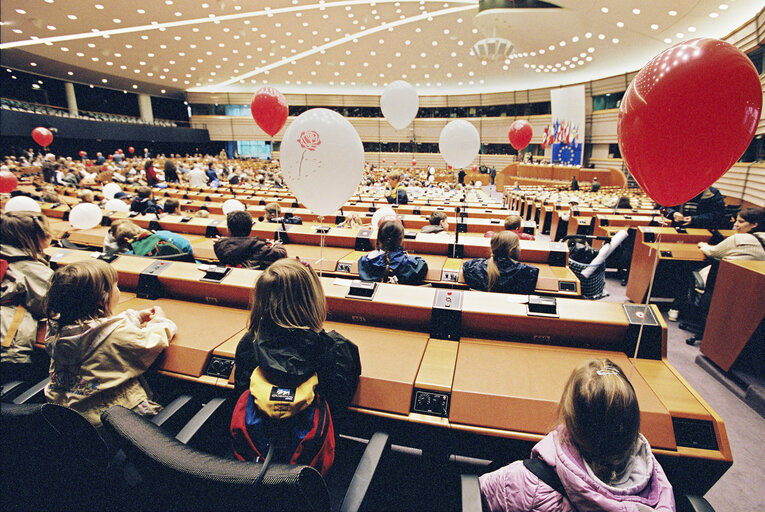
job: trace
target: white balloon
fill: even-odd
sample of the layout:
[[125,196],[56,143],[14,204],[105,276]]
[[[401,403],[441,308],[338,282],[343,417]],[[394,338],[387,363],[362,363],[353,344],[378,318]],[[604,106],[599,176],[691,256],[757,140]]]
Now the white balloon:
[[350,123],[343,116],[332,110],[321,108],[315,108],[307,111],[297,117],[286,130],[282,139],[280,156],[282,171],[286,184],[299,201],[317,215],[333,215],[356,190],[361,180],[364,167],[364,149],[359,135]]
[[104,210],[108,211],[117,212],[129,212],[129,205],[120,199],[113,198],[106,202],[104,206]]
[[100,224],[102,217],[102,212],[98,205],[91,203],[82,203],[73,207],[69,214],[69,222],[71,226],[77,229],[90,229]]
[[435,173],[435,168],[431,167],[429,169],[429,174],[434,175]]
[[41,212],[41,206],[33,199],[26,196],[16,196],[9,199],[6,203],[4,209],[5,212],[20,211],[36,212],[37,213]]
[[397,218],[396,212],[389,206],[383,206],[376,211],[373,215],[371,223],[373,229],[377,229],[380,223],[384,220],[388,220],[388,217]]
[[432,173],[428,178],[428,181],[432,183],[435,181],[435,177]]
[[397,80],[388,85],[384,90],[380,99],[380,105],[383,115],[390,125],[398,130],[405,128],[410,124],[417,114],[419,106],[419,101],[417,93],[414,87],[407,82],[402,80]]
[[228,199],[223,203],[222,208],[223,213],[227,215],[229,213],[236,211],[244,211],[245,207],[243,203],[236,199]]
[[105,185],[102,190],[103,194],[106,199],[113,199],[116,193],[120,192],[122,190],[118,184],[112,182]]
[[480,149],[480,137],[476,128],[469,122],[465,120],[455,120],[448,123],[441,132],[439,139],[439,150],[446,162],[454,168],[462,168],[466,167],[474,160]]
[[481,182],[480,180],[475,182],[475,188],[481,188],[482,186],[482,180]]

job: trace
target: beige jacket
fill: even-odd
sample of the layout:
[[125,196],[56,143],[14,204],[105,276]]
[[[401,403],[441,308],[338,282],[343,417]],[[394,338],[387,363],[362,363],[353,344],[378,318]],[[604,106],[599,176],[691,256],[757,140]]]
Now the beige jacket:
[[167,346],[177,330],[176,324],[160,313],[142,326],[138,311],[128,310],[116,316],[94,320],[81,325],[70,325],[51,335],[46,341],[46,350],[51,357],[50,382],[44,391],[48,401],[73,408],[82,414],[94,425],[100,425],[100,414],[113,405],[120,405],[132,409],[148,401],[149,393],[139,378]]
[[738,233],[728,237],[718,244],[713,246],[707,245],[703,245],[699,248],[708,257],[717,259],[744,260],[765,260],[765,249],[759,240],[765,241],[765,233]]
[[3,243],[0,247],[0,258],[9,260],[9,266],[0,286],[0,302],[0,339],[4,339],[19,305],[23,306],[26,310],[13,339],[11,346],[2,348],[1,359],[3,363],[30,363],[38,328],[38,321],[45,317],[45,299],[49,286],[49,280],[53,273],[46,262],[33,260],[19,248]]

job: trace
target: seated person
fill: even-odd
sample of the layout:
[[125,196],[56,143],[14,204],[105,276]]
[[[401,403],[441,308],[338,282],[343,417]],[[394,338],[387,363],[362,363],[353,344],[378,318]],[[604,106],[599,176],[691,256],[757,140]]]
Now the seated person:
[[447,217],[445,213],[441,211],[434,211],[431,215],[429,219],[429,224],[423,227],[421,230],[422,233],[440,233],[448,230],[449,226],[447,221]]
[[92,190],[86,189],[82,189],[77,191],[77,196],[81,203],[94,203],[94,195]]
[[178,199],[168,198],[163,204],[163,209],[165,213],[170,214],[181,214],[180,209],[180,203]]
[[559,426],[533,447],[530,458],[551,468],[566,494],[562,495],[551,486],[552,480],[543,479],[520,460],[493,472],[482,475],[479,480],[484,510],[494,512],[516,512],[536,510],[559,512],[576,510],[599,511],[673,512],[675,508],[673,491],[665,473],[653,454],[646,438],[640,434],[640,412],[636,394],[632,385],[619,367],[607,358],[584,361],[572,373],[564,389],[558,408]]
[[155,233],[140,227],[131,221],[125,220],[114,226],[112,235],[120,249],[126,249],[128,254],[134,254],[140,256],[162,256],[185,253],[193,255],[193,250],[189,241],[179,234],[164,230],[160,230]]
[[198,218],[209,218],[210,214],[206,207],[201,207],[200,209],[195,212],[194,216]]
[[359,278],[365,281],[390,282],[405,284],[420,284],[424,279],[428,270],[427,263],[422,258],[409,256],[403,249],[404,229],[403,225],[397,220],[385,220],[380,225],[377,235],[377,249],[361,257],[358,262]]
[[591,187],[591,192],[597,192],[599,191],[601,187],[601,183],[599,182],[597,177],[594,177],[593,180]]
[[765,260],[765,208],[755,207],[740,210],[733,227],[736,233],[716,245],[710,245],[705,242],[699,242],[698,246],[707,257],[717,259],[757,260],[761,261]]
[[522,218],[518,215],[511,215],[506,218],[504,222],[505,230],[514,232],[518,235],[519,239],[524,240],[535,240],[535,236],[523,232],[522,225]]
[[277,203],[273,202],[266,205],[265,208],[265,220],[272,223],[276,223],[283,222],[286,224],[302,224],[302,219],[298,216],[290,215],[292,216],[281,218],[281,206]]
[[708,229],[719,229],[724,227],[725,215],[725,205],[724,200],[719,190],[713,187],[709,187],[700,194],[689,201],[679,206],[663,209],[662,212],[668,221],[664,219],[660,218],[659,222],[663,225],[667,225],[671,223],[685,227]]
[[463,275],[466,283],[473,289],[503,293],[531,294],[535,291],[539,268],[518,262],[520,251],[518,236],[513,231],[503,231],[494,234],[491,241],[492,258],[479,258],[468,260],[463,263]]
[[228,266],[259,269],[264,269],[277,260],[287,256],[287,252],[283,245],[278,242],[272,243],[261,240],[257,236],[250,237],[252,226],[252,217],[248,211],[234,211],[227,214],[227,227],[231,236],[217,239],[214,243],[214,251],[221,264]]
[[405,188],[401,181],[401,176],[398,172],[394,172],[388,175],[388,184],[392,190],[386,197],[389,204],[404,205],[408,204],[408,196]]
[[152,192],[149,187],[140,187],[137,191],[137,196],[131,204],[130,211],[140,213],[138,214],[153,213],[159,213],[161,210],[155,201],[151,198]]

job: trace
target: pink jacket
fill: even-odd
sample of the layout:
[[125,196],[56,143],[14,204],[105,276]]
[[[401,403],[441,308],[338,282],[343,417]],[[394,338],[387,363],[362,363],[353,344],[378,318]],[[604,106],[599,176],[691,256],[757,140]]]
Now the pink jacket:
[[561,442],[560,430],[550,433],[533,448],[531,457],[539,457],[555,469],[573,505],[523,466],[522,461],[517,461],[498,470],[480,477],[481,492],[491,511],[522,512],[649,512],[673,512],[675,508],[672,488],[664,472],[652,454],[647,440],[641,435],[634,455],[628,467],[616,483],[606,484],[595,476],[572,446]]

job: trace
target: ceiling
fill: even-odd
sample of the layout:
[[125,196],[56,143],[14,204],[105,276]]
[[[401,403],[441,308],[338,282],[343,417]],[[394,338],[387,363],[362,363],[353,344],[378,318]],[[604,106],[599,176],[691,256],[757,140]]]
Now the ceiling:
[[[402,78],[415,86],[420,95],[461,94],[521,90],[577,83],[637,70],[664,48],[694,37],[723,37],[756,15],[763,0],[670,0],[656,1],[590,0],[553,0],[554,8],[509,8],[479,11],[478,0],[437,1],[413,0],[319,0],[135,0],[128,2],[97,0],[4,0],[0,6],[2,63],[6,66],[62,79],[151,94],[177,94],[183,91],[254,91],[267,84],[288,93],[379,94],[388,83]],[[470,47],[479,40],[494,35],[512,40],[515,53],[509,58],[489,63],[471,55]],[[516,6],[529,6],[536,2],[519,0]]]

